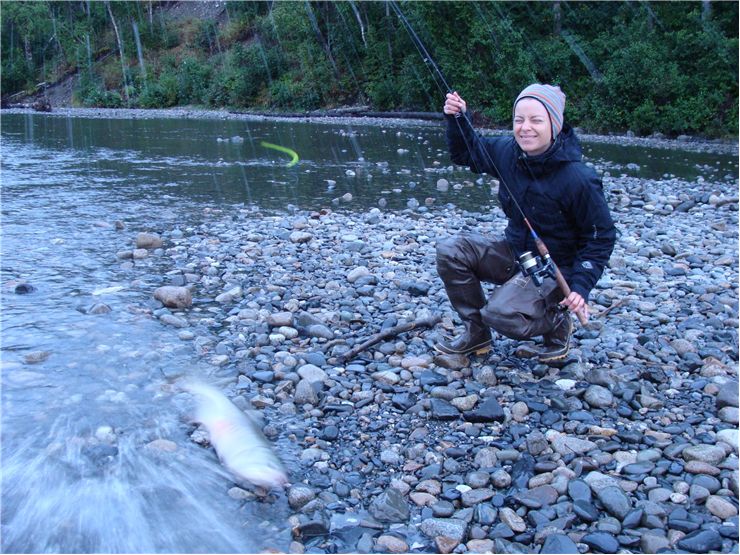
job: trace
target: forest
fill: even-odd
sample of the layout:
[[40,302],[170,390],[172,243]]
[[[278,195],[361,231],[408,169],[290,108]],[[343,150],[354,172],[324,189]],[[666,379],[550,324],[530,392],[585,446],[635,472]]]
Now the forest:
[[[731,138],[738,135],[738,2],[708,1],[675,2],[621,1],[600,2],[326,1],[286,1],[195,3],[151,1],[18,1],[2,3],[2,96],[36,92],[74,75],[73,105],[85,107],[157,108],[183,106],[278,113],[361,106],[378,111],[440,111],[447,87],[461,92],[476,116],[493,126],[509,126],[512,100],[522,88],[533,81],[559,84],[568,96],[566,116],[573,126],[600,133],[622,132]],[[214,17],[200,17],[197,4],[224,7]],[[195,13],[183,17],[183,4]]]

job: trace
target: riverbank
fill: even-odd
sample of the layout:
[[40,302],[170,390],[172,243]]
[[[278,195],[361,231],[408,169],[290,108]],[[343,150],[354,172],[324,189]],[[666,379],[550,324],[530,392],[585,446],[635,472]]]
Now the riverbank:
[[[301,121],[320,124],[349,125],[382,125],[391,127],[424,126],[442,126],[442,121],[414,120],[401,118],[348,117],[339,115],[330,117],[324,116],[286,117],[270,114],[259,115],[238,113],[224,110],[208,110],[195,108],[146,109],[72,108],[60,107],[45,115],[56,117],[92,118],[115,119],[206,119],[248,121]],[[579,136],[583,141],[621,145],[627,145],[676,150],[722,154],[738,155],[739,150],[738,141],[710,140],[684,136],[679,139],[669,139],[659,135],[650,137],[637,137],[631,134],[625,135],[599,135],[579,132]],[[8,108],[2,113],[39,113],[29,108]],[[499,134],[509,133],[509,130],[484,130],[488,133]]]
[[[163,246],[142,252],[122,243],[118,257],[139,288],[149,288],[147,267],[166,269],[151,282],[189,288],[194,304],[178,310],[156,304],[141,308],[177,332],[238,405],[248,401],[265,416],[266,431],[287,464],[292,484],[286,492],[295,553],[376,552],[507,553],[654,552],[738,552],[738,196],[710,182],[606,177],[604,183],[621,234],[606,274],[592,294],[593,323],[575,332],[575,346],[565,363],[553,368],[517,356],[520,343],[497,336],[493,353],[484,357],[439,357],[431,348],[439,335],[460,329],[435,270],[435,242],[455,230],[501,234],[504,220],[498,208],[486,214],[449,210],[341,213],[317,206],[315,211],[269,214],[253,207],[206,208],[202,225],[162,230]],[[345,362],[340,355],[383,329],[438,313],[442,324],[384,340]],[[231,494],[258,503],[249,493],[235,487]]]

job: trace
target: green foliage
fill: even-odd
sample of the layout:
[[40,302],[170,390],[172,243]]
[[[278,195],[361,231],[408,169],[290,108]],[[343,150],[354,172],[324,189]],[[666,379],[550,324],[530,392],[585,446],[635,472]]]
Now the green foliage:
[[[568,96],[566,117],[572,124],[596,131],[623,131],[736,136],[738,131],[738,2],[710,1],[708,12],[703,2],[670,3],[653,1],[572,2],[558,1],[533,2],[435,1],[396,2],[408,25],[389,2],[343,1],[313,1],[303,2],[228,1],[219,19],[170,18],[171,2],[76,2],[20,1],[3,3],[1,37],[3,94],[32,89],[38,81],[60,79],[66,72],[89,72],[74,96],[83,105],[118,105],[130,96],[132,106],[152,107],[200,104],[245,108],[258,107],[293,111],[367,102],[376,110],[440,110],[448,86],[460,92],[470,107],[498,125],[509,127],[513,99],[524,86],[534,81],[560,84]],[[108,6],[117,22],[125,56],[123,71]],[[138,30],[147,76],[141,76],[133,24]]]

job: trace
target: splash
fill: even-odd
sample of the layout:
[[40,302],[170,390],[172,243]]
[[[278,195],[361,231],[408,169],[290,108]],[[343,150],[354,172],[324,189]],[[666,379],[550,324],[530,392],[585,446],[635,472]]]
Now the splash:
[[260,141],[260,145],[266,148],[270,148],[287,154],[292,157],[291,161],[286,164],[286,167],[291,167],[295,165],[299,161],[299,157],[297,153],[293,150],[289,148],[264,141]]

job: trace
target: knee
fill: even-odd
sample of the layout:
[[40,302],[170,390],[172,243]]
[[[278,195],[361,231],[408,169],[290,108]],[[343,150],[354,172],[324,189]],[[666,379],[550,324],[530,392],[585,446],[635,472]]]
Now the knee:
[[512,339],[519,340],[523,340],[532,337],[529,331],[531,327],[531,322],[524,314],[508,310],[504,307],[496,307],[486,306],[481,311],[481,315],[483,323],[497,332]]
[[438,241],[436,245],[436,258],[437,272],[441,275],[447,271],[452,270],[454,266],[459,265],[461,259],[462,245],[462,238],[459,234]]

